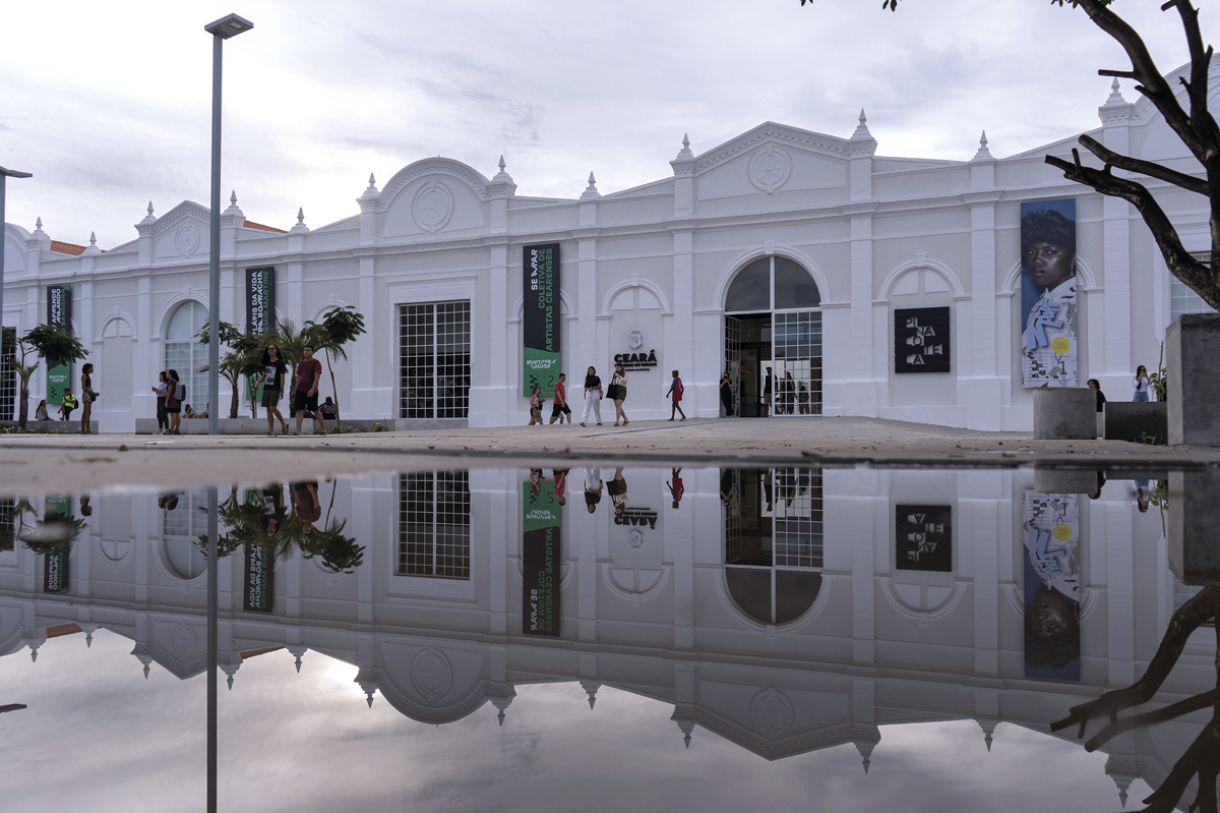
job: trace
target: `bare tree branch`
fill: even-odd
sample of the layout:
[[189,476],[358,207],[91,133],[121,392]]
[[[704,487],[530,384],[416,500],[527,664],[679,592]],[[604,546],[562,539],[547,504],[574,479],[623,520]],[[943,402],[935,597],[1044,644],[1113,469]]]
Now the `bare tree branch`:
[[1144,174],[1164,181],[1204,196],[1210,196],[1210,187],[1205,179],[1179,172],[1154,162],[1123,155],[1108,148],[1090,136],[1082,135],[1079,139],[1079,143],[1107,164],[1129,171]]

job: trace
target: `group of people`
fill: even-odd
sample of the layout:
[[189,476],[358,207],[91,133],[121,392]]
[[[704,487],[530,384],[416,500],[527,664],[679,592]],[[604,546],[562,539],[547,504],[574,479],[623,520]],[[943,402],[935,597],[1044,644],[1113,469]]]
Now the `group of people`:
[[[1133,402],[1150,402],[1152,385],[1145,365],[1138,365],[1133,380]],[[1102,413],[1107,399],[1100,387],[1100,383],[1096,378],[1091,378],[1086,382],[1088,388],[1095,390],[1096,396],[1096,412]]]
[[[314,347],[307,345],[302,349],[303,358],[296,363],[292,384],[292,395],[288,405],[295,418],[295,436],[301,433],[305,414],[309,413],[316,421],[317,433],[324,436],[326,432],[325,417],[318,403],[318,389],[322,375],[321,363],[313,357]],[[270,343],[263,352],[260,363],[260,371],[255,378],[255,386],[262,385],[262,395],[261,404],[266,411],[268,431],[267,436],[274,436],[277,419],[281,428],[281,435],[289,434],[288,425],[277,404],[284,398],[287,364],[280,356],[277,346]]]
[[[94,389],[92,383],[92,375],[94,368],[93,363],[87,363],[82,366],[80,386],[81,396],[79,402],[70,387],[65,389],[57,415],[64,421],[71,421],[71,415],[78,407],[82,408],[80,433],[85,434],[91,433],[90,425],[92,414],[92,404],[100,397],[101,393]],[[36,407],[34,417],[36,421],[50,421],[46,399],[42,399]]]
[[[587,368],[583,389],[584,406],[580,421],[582,427],[586,426],[590,418],[594,418],[598,426],[602,425],[600,402],[602,398],[608,397],[613,401],[615,408],[614,426],[627,425],[630,421],[623,407],[627,397],[628,375],[622,363],[616,363],[609,385],[604,390],[602,381],[593,365]],[[553,424],[558,420],[562,425],[565,421],[570,425],[572,421],[572,411],[568,403],[566,375],[561,371],[553,387],[553,404],[549,423]],[[680,421],[687,418],[680,404],[684,396],[684,386],[678,370],[673,370],[670,385],[663,397],[669,398],[671,403],[671,415],[668,420],[673,421],[677,415],[681,415]],[[545,402],[540,383],[534,383],[529,394],[530,426],[542,424],[542,413]]]

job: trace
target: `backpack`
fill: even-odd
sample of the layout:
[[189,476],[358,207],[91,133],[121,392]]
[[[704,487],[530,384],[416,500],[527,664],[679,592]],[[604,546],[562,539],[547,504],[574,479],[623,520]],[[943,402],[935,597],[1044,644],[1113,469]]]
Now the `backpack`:
[[179,382],[174,382],[174,389],[171,398],[180,404],[186,402],[186,384]]

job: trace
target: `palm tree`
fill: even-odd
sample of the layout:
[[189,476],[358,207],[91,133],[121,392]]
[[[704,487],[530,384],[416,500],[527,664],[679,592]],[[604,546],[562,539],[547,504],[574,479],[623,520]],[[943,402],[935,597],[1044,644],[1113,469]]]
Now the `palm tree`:
[[341,417],[339,393],[337,389],[332,363],[332,354],[335,358],[346,360],[344,345],[353,341],[365,332],[363,315],[350,306],[340,306],[331,309],[323,317],[321,322],[316,325],[319,334],[320,346],[315,345],[315,349],[322,349],[325,353],[328,372],[331,380],[336,412],[336,428],[341,428]]
[[298,330],[292,321],[286,320],[277,324],[273,330],[262,335],[258,339],[259,354],[270,343],[275,343],[280,358],[291,366],[291,373],[286,387],[290,398],[295,389],[296,366],[303,357],[303,349],[306,345],[316,348],[322,346],[321,328],[309,320]]
[[[259,371],[260,348],[258,337],[243,333],[230,323],[221,320],[218,331],[220,342],[230,349],[220,357],[218,373],[230,383],[231,393],[229,416],[232,420],[237,418],[239,402],[239,383],[242,375],[250,376]],[[210,322],[204,324],[198,334],[199,341],[206,345],[210,340]],[[203,371],[208,370],[205,364]]]
[[76,337],[66,330],[51,325],[43,324],[33,328],[18,340],[21,359],[13,362],[21,383],[20,393],[19,428],[25,431],[28,418],[29,381],[38,366],[38,362],[27,363],[27,358],[30,352],[47,361],[48,367],[63,363],[70,364],[87,356],[88,352]]

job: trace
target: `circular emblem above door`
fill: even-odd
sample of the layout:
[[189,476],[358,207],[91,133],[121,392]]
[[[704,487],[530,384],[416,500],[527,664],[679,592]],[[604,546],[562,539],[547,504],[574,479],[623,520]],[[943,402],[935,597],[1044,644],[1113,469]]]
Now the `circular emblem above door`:
[[761,150],[750,160],[748,172],[752,185],[759,190],[769,194],[781,188],[787,181],[791,173],[792,165],[790,156],[784,151],[779,149],[772,145],[768,145]]
[[175,246],[184,257],[190,257],[197,249],[200,242],[200,231],[194,223],[187,223],[178,229],[174,238]]
[[423,185],[415,195],[412,208],[413,217],[417,225],[426,232],[436,232],[445,226],[453,213],[453,196],[447,186],[440,182],[432,181]]

